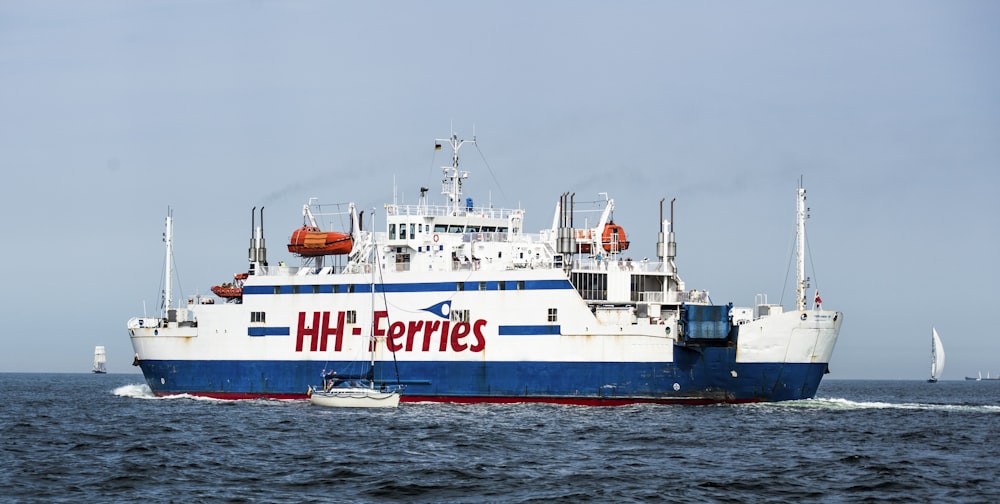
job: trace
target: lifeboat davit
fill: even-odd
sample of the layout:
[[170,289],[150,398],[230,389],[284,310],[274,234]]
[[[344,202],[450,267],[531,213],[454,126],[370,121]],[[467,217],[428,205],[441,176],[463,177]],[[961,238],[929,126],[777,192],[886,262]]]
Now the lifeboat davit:
[[326,232],[312,226],[304,226],[294,231],[287,246],[290,253],[306,257],[312,257],[330,255],[340,255],[349,254],[353,248],[353,241],[350,234],[334,232]]

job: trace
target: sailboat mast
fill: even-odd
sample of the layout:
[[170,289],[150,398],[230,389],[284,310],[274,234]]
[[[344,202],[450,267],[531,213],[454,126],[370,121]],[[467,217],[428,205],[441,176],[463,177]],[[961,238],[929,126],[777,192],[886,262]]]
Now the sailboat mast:
[[800,176],[799,185],[797,191],[796,232],[796,264],[797,286],[796,290],[797,300],[797,309],[801,311],[805,310],[806,304],[805,252],[805,220],[806,216],[805,197],[806,192],[802,185],[802,180]]
[[932,326],[931,341],[931,379],[935,379],[937,376],[937,369],[936,342],[934,339],[934,329]]
[[[376,246],[371,248],[372,260],[368,261],[374,264],[371,269],[370,304],[370,313],[371,319],[369,347],[370,345],[370,365],[369,369],[372,374],[373,384],[374,382],[375,349],[377,345],[377,339],[375,335],[375,287],[376,271],[379,267],[378,254],[379,250]],[[372,215],[372,230],[377,229],[375,221],[375,213],[373,210]]]
[[163,306],[165,317],[172,304],[171,280],[172,274],[171,268],[172,264],[172,211],[168,206],[164,236],[165,248],[165,280]]

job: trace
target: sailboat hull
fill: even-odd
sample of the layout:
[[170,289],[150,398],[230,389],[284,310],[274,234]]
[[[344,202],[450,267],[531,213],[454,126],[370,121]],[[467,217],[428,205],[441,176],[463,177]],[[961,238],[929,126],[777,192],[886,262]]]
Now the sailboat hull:
[[397,391],[382,391],[374,389],[358,387],[334,389],[328,392],[322,391],[312,391],[309,395],[310,404],[327,407],[376,408],[393,408],[398,406],[401,394]]

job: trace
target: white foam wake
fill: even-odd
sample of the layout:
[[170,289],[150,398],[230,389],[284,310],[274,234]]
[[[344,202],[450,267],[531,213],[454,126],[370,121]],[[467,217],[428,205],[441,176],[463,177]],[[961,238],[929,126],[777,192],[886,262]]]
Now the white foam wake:
[[1000,413],[1000,406],[981,404],[951,404],[919,403],[895,403],[879,401],[857,401],[841,398],[815,398],[802,400],[771,403],[758,403],[758,405],[769,407],[778,407],[814,409],[849,410],[882,409],[917,410],[965,412]]

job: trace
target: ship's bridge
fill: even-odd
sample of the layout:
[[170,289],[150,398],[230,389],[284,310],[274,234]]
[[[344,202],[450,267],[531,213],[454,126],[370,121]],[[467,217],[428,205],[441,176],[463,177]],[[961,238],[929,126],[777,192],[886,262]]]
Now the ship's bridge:
[[390,205],[386,206],[387,220],[387,245],[416,247],[422,244],[461,241],[506,241],[522,234],[524,210],[518,209],[501,209],[489,207],[474,207],[470,200],[467,206],[456,210],[450,206],[430,205]]

